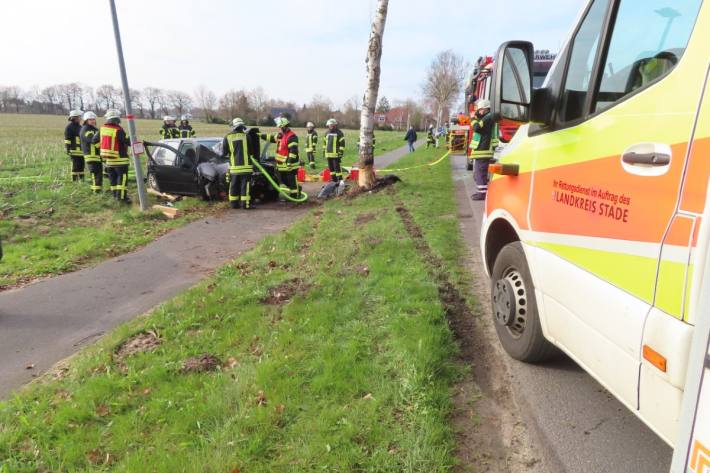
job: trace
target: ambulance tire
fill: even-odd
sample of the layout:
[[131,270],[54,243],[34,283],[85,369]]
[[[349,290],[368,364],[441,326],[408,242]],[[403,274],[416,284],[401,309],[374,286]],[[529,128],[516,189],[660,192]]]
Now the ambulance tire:
[[472,159],[468,158],[467,157],[467,161],[466,170],[468,171],[472,171],[474,168],[474,164]]
[[[514,359],[529,363],[537,363],[545,361],[555,356],[560,352],[544,337],[538,313],[535,291],[523,248],[521,242],[513,242],[502,248],[495,261],[491,277],[491,300],[494,317],[494,323],[500,342],[507,353]],[[496,297],[497,283],[506,280],[512,281],[516,286],[517,294],[524,294],[524,306],[518,306],[523,313],[524,324],[513,324],[506,326],[496,320]],[[523,320],[519,317],[517,321]]]

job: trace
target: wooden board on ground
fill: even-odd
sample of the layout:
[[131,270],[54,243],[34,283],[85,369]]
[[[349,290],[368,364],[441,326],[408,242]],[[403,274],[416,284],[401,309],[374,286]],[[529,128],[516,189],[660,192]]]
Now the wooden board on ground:
[[173,219],[180,216],[181,214],[180,210],[174,207],[165,206],[161,205],[153,205],[153,209],[159,210],[162,213],[167,217],[171,219]]
[[160,192],[152,188],[148,187],[147,192],[151,194],[165,199],[171,202],[175,202],[181,198],[181,196],[177,196]]

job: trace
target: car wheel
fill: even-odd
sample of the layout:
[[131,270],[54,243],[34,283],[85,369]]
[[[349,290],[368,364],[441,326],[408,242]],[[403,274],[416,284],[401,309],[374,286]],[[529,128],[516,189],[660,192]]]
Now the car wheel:
[[469,159],[467,159],[467,163],[466,168],[468,171],[472,171],[474,167],[473,160]]
[[491,302],[495,328],[502,346],[512,358],[525,362],[532,363],[544,361],[554,356],[558,351],[543,335],[537,307],[534,287],[523,248],[520,242],[513,242],[503,248],[496,259],[491,276]]
[[155,175],[155,174],[151,172],[147,175],[148,186],[158,192],[161,192]]

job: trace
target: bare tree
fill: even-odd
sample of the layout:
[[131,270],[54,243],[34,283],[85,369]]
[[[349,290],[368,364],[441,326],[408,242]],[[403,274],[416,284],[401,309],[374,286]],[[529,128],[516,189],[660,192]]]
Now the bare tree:
[[173,90],[168,93],[168,100],[170,105],[177,113],[177,115],[181,115],[189,111],[192,107],[192,99],[188,94],[181,91]]
[[342,114],[342,119],[344,126],[353,128],[357,126],[359,122],[361,112],[360,105],[360,98],[355,95],[347,100],[344,104]]
[[62,98],[56,86],[50,86],[41,90],[39,98],[44,102],[45,106],[46,107],[42,110],[46,113],[56,113],[62,111],[61,105],[62,101]]
[[458,98],[462,90],[465,73],[467,66],[462,57],[457,55],[452,50],[448,50],[439,53],[432,62],[427,72],[427,77],[422,87],[423,92],[425,97],[434,101],[437,107],[437,126],[441,120],[441,116],[444,111],[449,110]]
[[150,114],[150,118],[155,119],[157,111],[158,111],[163,93],[161,89],[153,87],[148,87],[143,90],[143,97],[147,105]]
[[142,91],[135,89],[130,89],[129,94],[130,92],[131,103],[133,111],[137,111],[139,117],[144,119],[144,103],[142,99]]
[[264,91],[262,87],[258,87],[254,89],[249,91],[248,94],[250,106],[254,111],[256,116],[257,121],[263,119],[269,102],[269,97]]
[[303,119],[313,122],[318,125],[322,125],[329,117],[333,108],[333,103],[327,98],[317,93],[305,109]]
[[118,107],[121,102],[122,94],[120,90],[109,84],[104,84],[97,88],[96,91],[97,105],[103,109],[106,110]]
[[246,92],[243,90],[236,90],[232,89],[223,95],[219,102],[220,109],[230,120],[237,117],[247,120],[250,115],[251,110]]
[[10,112],[11,107],[14,109],[15,113],[20,113],[20,108],[24,103],[23,92],[21,88],[17,86],[7,86],[3,87],[0,87],[0,109],[4,112]]
[[360,121],[359,177],[358,183],[361,188],[371,189],[376,181],[374,169],[373,129],[374,125],[374,115],[379,90],[381,70],[380,66],[383,44],[383,36],[386,22],[388,6],[388,0],[378,0],[377,8],[373,19],[369,41],[366,61],[367,79]]
[[200,85],[195,91],[195,96],[198,107],[202,109],[206,122],[211,123],[214,118],[214,111],[217,101],[215,94],[204,85]]

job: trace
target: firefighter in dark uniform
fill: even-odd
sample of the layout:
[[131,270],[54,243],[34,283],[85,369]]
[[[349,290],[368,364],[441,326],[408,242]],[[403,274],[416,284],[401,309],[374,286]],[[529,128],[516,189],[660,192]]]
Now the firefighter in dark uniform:
[[80,131],[81,148],[85,162],[91,176],[91,189],[96,193],[102,192],[103,172],[103,166],[101,161],[99,144],[94,142],[94,137],[100,132],[96,126],[96,113],[88,111],[83,114],[83,125]]
[[494,155],[494,150],[497,145],[496,127],[490,112],[490,101],[483,99],[477,102],[477,109],[475,113],[475,120],[473,124],[474,137],[472,141],[474,147],[471,155],[474,160],[474,178],[477,192],[470,197],[474,200],[485,200],[489,182],[488,167]]
[[129,162],[128,149],[130,142],[126,133],[120,124],[120,113],[118,110],[110,109],[105,114],[106,123],[100,127],[99,134],[95,135],[94,143],[100,143],[100,156],[104,161],[108,172],[110,183],[110,188],[115,199],[124,203],[130,203],[127,192],[127,181]]
[[251,192],[252,164],[250,160],[247,131],[244,121],[240,118],[234,118],[231,123],[232,131],[225,136],[222,146],[223,154],[223,158],[229,158],[230,163],[229,172],[229,198],[230,206],[235,209],[241,208],[248,209],[252,209],[251,200]]
[[332,118],[327,121],[328,131],[324,138],[323,151],[324,149],[324,155],[327,160],[332,182],[339,183],[342,179],[341,160],[345,150],[345,138],[343,132],[338,128],[338,124],[336,120]]
[[181,134],[179,129],[175,126],[176,119],[172,116],[167,115],[163,117],[164,123],[160,130],[160,135],[163,140],[172,139],[176,139],[180,138]]
[[434,131],[434,126],[435,125],[431,124],[428,129],[427,132],[427,145],[426,143],[427,150],[430,146],[434,146],[436,145],[436,141]]
[[189,114],[185,114],[181,116],[181,120],[179,128],[181,138],[193,138],[197,135],[193,128],[188,121],[192,118]]
[[84,158],[81,147],[80,133],[81,127],[80,123],[83,112],[80,110],[71,110],[68,118],[69,122],[65,128],[64,135],[64,139],[65,149],[67,154],[71,160],[71,173],[72,181],[76,182],[84,180],[84,171],[85,167]]
[[305,149],[310,168],[315,170],[315,153],[317,148],[318,138],[318,134],[315,128],[314,123],[308,121],[307,126],[307,131]]

